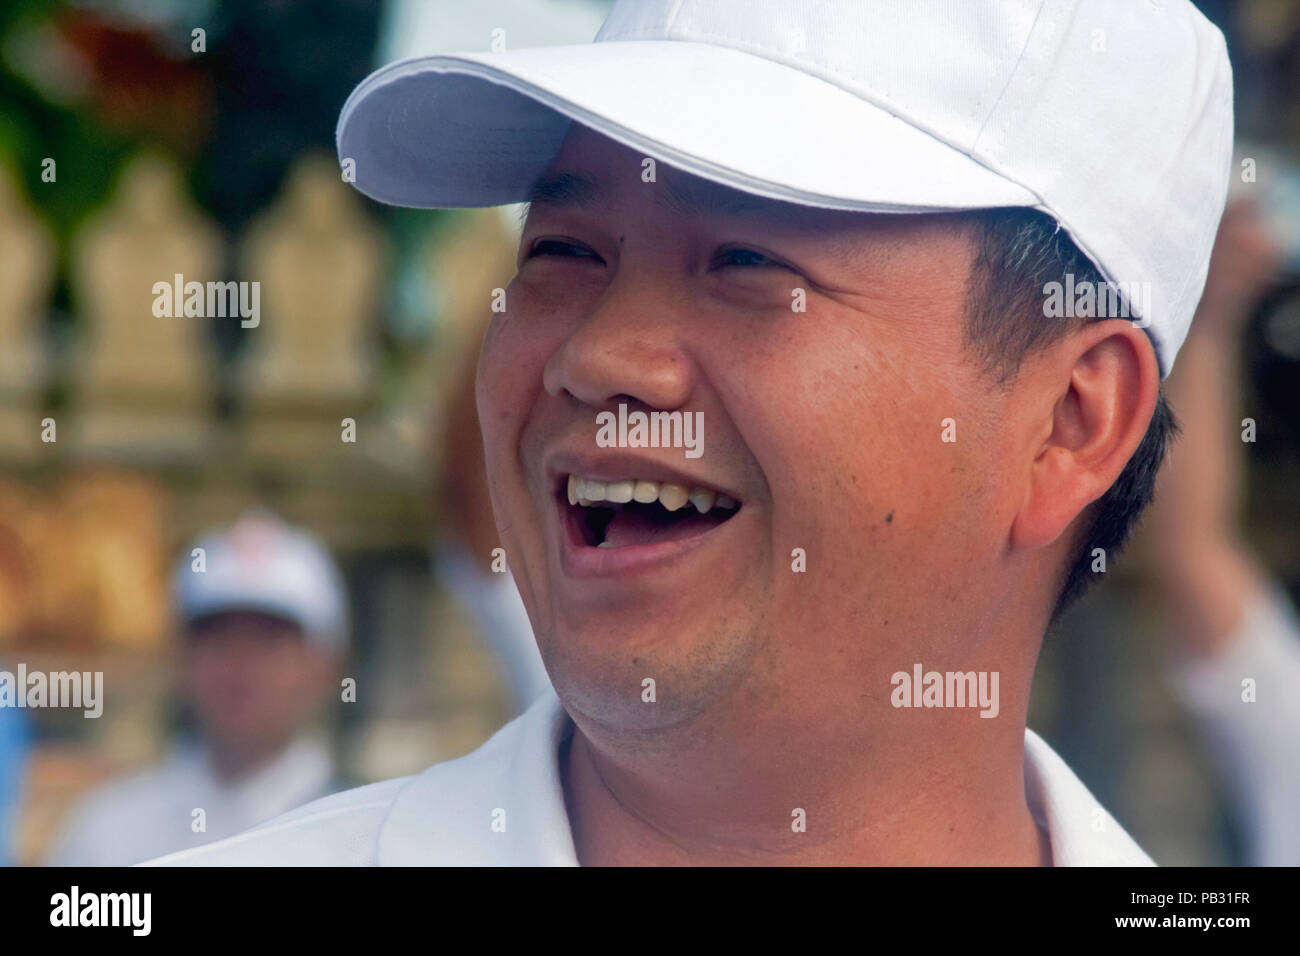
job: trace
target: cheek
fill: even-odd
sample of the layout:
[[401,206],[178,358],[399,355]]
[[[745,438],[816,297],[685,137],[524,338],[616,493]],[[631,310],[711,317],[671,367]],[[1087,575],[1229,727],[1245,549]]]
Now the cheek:
[[210,694],[237,679],[239,675],[238,669],[231,666],[229,659],[216,651],[205,648],[195,649],[189,663],[188,674],[191,685],[200,693]]
[[859,320],[820,324],[774,335],[766,348],[753,339],[731,353],[744,357],[717,374],[727,382],[765,381],[770,387],[747,391],[743,401],[732,401],[738,425],[772,487],[773,523],[779,542],[794,534],[845,558],[845,565],[872,554],[871,567],[885,549],[915,536],[911,549],[941,549],[944,537],[972,518],[972,506],[987,485],[989,411],[981,392],[948,363],[934,360],[935,348],[917,348],[889,341]]
[[497,315],[491,323],[480,355],[476,386],[476,398],[484,451],[484,463],[489,491],[495,499],[495,488],[503,473],[503,455],[518,444],[516,438],[522,425],[522,415],[528,406],[525,402],[526,381],[524,376],[510,373],[525,356],[507,318]]
[[501,531],[501,543],[511,554],[525,547],[519,535],[530,526],[534,502],[521,456],[534,449],[529,446],[536,441],[536,426],[549,406],[544,392],[543,379],[546,362],[563,343],[563,321],[554,309],[539,308],[538,298],[515,281],[507,289],[507,311],[493,315],[480,352],[476,388],[476,398],[483,443],[487,491],[497,527],[514,531]]
[[276,666],[278,699],[290,698],[293,702],[290,710],[295,710],[319,691],[324,671],[323,665],[314,652],[304,648],[293,648],[285,650]]
[[517,434],[541,384],[545,363],[558,344],[550,322],[535,314],[538,310],[527,292],[517,283],[512,283],[506,290],[507,311],[494,315],[489,325],[479,357],[476,396],[481,428],[484,434],[489,475],[493,473],[494,457],[504,448],[514,447],[513,437]]

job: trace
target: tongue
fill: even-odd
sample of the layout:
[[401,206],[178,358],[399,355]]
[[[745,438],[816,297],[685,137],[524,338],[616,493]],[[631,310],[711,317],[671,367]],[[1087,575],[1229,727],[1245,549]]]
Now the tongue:
[[700,534],[720,524],[725,518],[712,512],[700,515],[692,506],[689,515],[679,518],[671,517],[669,513],[659,508],[660,517],[641,511],[621,510],[616,513],[606,528],[604,542],[607,547],[624,547],[676,540]]

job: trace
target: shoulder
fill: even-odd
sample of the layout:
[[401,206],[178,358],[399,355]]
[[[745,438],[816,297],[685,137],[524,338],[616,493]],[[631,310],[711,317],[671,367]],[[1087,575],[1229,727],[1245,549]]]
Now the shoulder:
[[[322,798],[229,839],[149,861],[146,865],[184,866],[315,866],[553,864],[574,865],[575,859],[556,762],[557,747],[571,725],[554,692],[548,692],[475,751],[457,759],[435,765],[418,774],[358,788]],[[508,812],[510,823],[508,835],[504,823]]]
[[356,866],[374,865],[378,833],[395,797],[413,778],[403,777],[359,787],[319,799],[230,838],[146,862],[144,866]]
[[45,860],[52,865],[117,865],[134,862],[150,852],[139,848],[149,844],[149,837],[156,833],[161,821],[171,818],[177,806],[185,805],[195,780],[195,765],[186,752],[174,753],[161,763],[91,789],[74,803],[63,819]]
[[180,771],[185,758],[174,756],[162,763],[105,783],[91,790],[83,796],[76,806],[75,813],[80,818],[93,818],[102,824],[123,816],[148,816],[155,811],[161,794],[168,793],[186,776]]

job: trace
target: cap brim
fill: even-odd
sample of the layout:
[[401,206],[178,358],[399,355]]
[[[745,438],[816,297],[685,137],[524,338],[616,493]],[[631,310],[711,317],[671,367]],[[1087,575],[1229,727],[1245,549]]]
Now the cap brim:
[[930,212],[1040,204],[1039,197],[926,132],[839,87],[789,66],[729,48],[683,41],[627,41],[418,58],[389,65],[364,80],[344,104],[336,133],[340,161],[352,160],[356,186],[368,196],[389,204],[428,208],[482,207],[520,202],[557,153],[572,119],[672,167],[761,196],[809,205],[883,212]]

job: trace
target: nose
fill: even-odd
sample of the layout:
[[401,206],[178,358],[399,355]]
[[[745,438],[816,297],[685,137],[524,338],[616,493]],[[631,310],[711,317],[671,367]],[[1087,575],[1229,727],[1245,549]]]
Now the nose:
[[636,402],[655,409],[677,409],[686,403],[694,384],[693,364],[679,341],[677,315],[683,306],[671,303],[666,295],[646,290],[655,286],[650,275],[622,275],[607,288],[592,310],[547,360],[542,381],[548,393],[558,398],[568,395],[589,406],[601,409],[616,400]]

